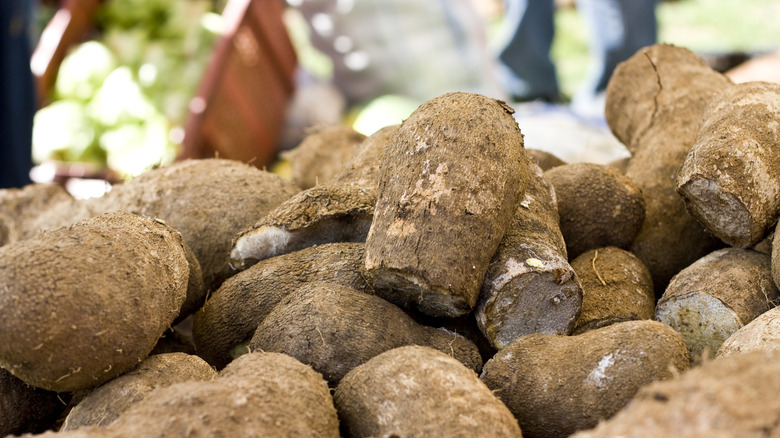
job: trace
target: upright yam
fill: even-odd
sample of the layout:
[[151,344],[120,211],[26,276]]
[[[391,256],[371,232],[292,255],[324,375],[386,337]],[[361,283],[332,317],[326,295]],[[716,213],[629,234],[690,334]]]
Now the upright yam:
[[570,263],[582,285],[583,293],[582,310],[572,334],[578,334],[615,323],[629,320],[652,319],[655,313],[655,297],[650,273],[646,266],[632,253],[616,247],[607,247],[588,251],[575,259]]
[[495,348],[503,348],[519,336],[533,333],[570,334],[581,311],[582,299],[582,289],[574,271],[568,263],[566,247],[559,227],[557,205],[554,189],[547,183],[541,170],[536,164],[530,163],[532,173],[523,199],[516,208],[511,224],[492,259],[484,279],[480,297],[475,313],[478,324],[481,330]]
[[671,326],[681,333],[690,351],[692,359],[697,359],[704,354],[714,355],[725,340],[744,325],[775,306],[779,297],[778,291],[771,278],[769,255],[750,250],[735,248],[724,248],[702,258],[675,276],[657,304],[655,319]]
[[629,250],[641,259],[651,272],[657,297],[662,294],[671,278],[679,271],[710,252],[723,246],[721,241],[707,232],[704,226],[686,211],[685,204],[676,191],[676,174],[695,142],[699,123],[706,108],[715,96],[732,85],[728,78],[713,70],[699,57],[689,50],[665,44],[658,44],[640,50],[616,69],[607,87],[606,118],[611,129],[633,155],[626,170],[626,175],[640,187],[645,201],[645,219]]
[[245,345],[252,337],[257,328],[271,311],[288,296],[294,294],[305,284],[311,282],[330,282],[365,292],[371,292],[360,273],[364,256],[364,243],[334,243],[316,246],[264,260],[226,280],[195,316],[193,326],[193,335],[197,353],[213,366],[221,369],[245,350]]
[[641,387],[653,381],[672,378],[678,372],[688,369],[688,353],[684,342],[678,333],[660,322],[646,320],[621,322],[576,336],[566,336],[535,334],[519,338],[498,353],[485,364],[481,378],[497,395],[515,415],[525,436],[542,438],[567,437],[574,432],[594,427],[600,421],[611,417],[626,405]]
[[482,359],[476,346],[470,341],[456,333],[425,326],[417,323],[402,310],[384,299],[345,287],[326,283],[311,283],[304,286],[295,294],[273,309],[258,327],[249,345],[250,352],[259,350],[289,354],[323,374],[330,383],[336,384],[351,370],[375,356],[388,350],[405,345],[426,345],[452,356],[471,369],[477,371],[481,369]]
[[342,379],[334,394],[334,401],[347,437],[381,436],[385,437],[440,436],[487,437],[521,437],[521,431],[511,413],[479,379],[475,373],[456,360],[441,352],[428,347],[408,346],[391,350],[377,356],[353,370]]
[[387,147],[380,166],[378,198],[372,225],[367,238],[364,273],[378,294],[399,305],[416,308],[429,315],[454,317],[468,313],[475,306],[488,265],[510,223],[517,204],[522,196],[529,173],[522,135],[509,107],[505,103],[476,94],[457,92],[443,95],[425,102],[403,122],[392,144]]
[[696,142],[684,162],[677,177],[677,190],[684,200],[688,211],[700,221],[711,232],[729,245],[744,248],[751,247],[763,239],[777,220],[780,210],[780,84],[764,82],[747,82],[730,87],[712,103],[704,114]]
[[398,126],[394,125],[380,130],[366,139],[356,152],[356,155],[332,181],[317,185],[301,192],[279,205],[249,229],[244,231],[236,238],[231,251],[231,266],[241,271],[260,260],[284,254],[318,244],[337,242],[364,242],[371,224],[377,197],[377,177],[379,162],[385,147],[397,131]]
[[163,333],[178,315],[185,298],[189,271],[181,234],[159,221],[122,212],[113,212],[79,222],[72,226],[47,230],[32,237],[0,248],[0,355],[0,365],[30,385],[54,391],[67,392],[94,387],[132,369],[149,354]]

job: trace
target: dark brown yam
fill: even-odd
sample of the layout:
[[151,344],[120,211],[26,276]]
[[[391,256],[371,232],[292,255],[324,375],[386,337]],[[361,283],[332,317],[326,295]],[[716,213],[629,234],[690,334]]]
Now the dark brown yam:
[[491,261],[483,283],[480,298],[475,313],[480,329],[495,348],[503,348],[518,337],[533,333],[570,334],[581,311],[582,299],[582,290],[574,271],[568,263],[566,249],[558,222],[558,213],[554,189],[546,181],[540,167],[531,163],[532,173],[523,199],[517,207],[511,224]]
[[265,260],[227,279],[195,316],[193,327],[193,335],[198,355],[220,370],[242,352],[258,326],[273,309],[286,297],[293,294],[306,283],[318,281],[334,283],[369,293],[370,289],[360,274],[364,255],[364,243],[335,243],[310,247],[299,251]]
[[391,146],[387,147],[381,162],[378,197],[374,218],[366,243],[365,276],[379,294],[398,305],[414,308],[432,316],[456,317],[470,312],[474,307],[489,263],[510,223],[517,203],[521,198],[529,175],[522,135],[512,114],[513,110],[503,102],[475,94],[458,92],[443,95],[425,102],[403,122]]
[[69,398],[67,394],[59,395],[55,392],[47,391],[29,386],[6,370],[0,368],[0,436],[20,435],[26,433],[39,433],[54,427],[56,421],[66,406],[65,401]]

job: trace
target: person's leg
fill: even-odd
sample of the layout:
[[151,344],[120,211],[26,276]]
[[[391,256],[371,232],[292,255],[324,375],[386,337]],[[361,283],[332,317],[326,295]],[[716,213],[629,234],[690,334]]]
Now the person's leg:
[[655,9],[657,0],[578,0],[577,7],[587,25],[589,36],[589,49],[591,53],[591,61],[587,75],[575,98],[592,98],[605,90],[608,82],[617,64],[625,60],[643,47],[654,44],[657,40],[657,27]]
[[517,100],[530,100],[537,99],[556,100],[559,96],[559,91],[555,67],[550,57],[550,51],[554,35],[554,0],[507,0],[502,30],[508,34],[506,44],[499,50],[499,78],[507,93]]
[[29,38],[29,8],[33,0],[2,0],[0,7],[0,126],[4,127],[4,135],[0,142],[0,188],[8,188],[21,187],[31,182],[29,172],[32,167],[31,149],[32,141],[32,124],[35,107],[34,83],[30,67],[31,48]]

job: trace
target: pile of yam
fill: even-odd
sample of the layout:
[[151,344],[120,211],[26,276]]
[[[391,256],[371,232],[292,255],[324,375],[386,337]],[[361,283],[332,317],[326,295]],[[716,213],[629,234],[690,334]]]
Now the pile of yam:
[[469,92],[451,92],[424,102],[401,123],[365,136],[343,125],[313,128],[297,148],[283,155],[292,174],[284,176],[228,159],[183,160],[115,185],[100,198],[77,199],[55,184],[0,190],[0,436],[89,437],[247,436],[312,437],[625,437],[780,436],[780,378],[780,246],[775,229],[780,213],[780,85],[761,82],[734,84],[688,49],[660,43],[643,49],[618,66],[607,88],[605,116],[609,127],[631,156],[617,164],[569,163],[524,141],[522,118],[505,102]]

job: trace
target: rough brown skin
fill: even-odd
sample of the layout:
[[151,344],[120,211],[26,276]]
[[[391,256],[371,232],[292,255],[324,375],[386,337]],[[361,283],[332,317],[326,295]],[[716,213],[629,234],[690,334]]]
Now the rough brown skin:
[[507,228],[528,179],[528,161],[523,146],[523,137],[509,107],[503,102],[475,94],[458,92],[443,95],[425,102],[403,122],[391,147],[387,147],[380,166],[378,198],[373,222],[366,241],[365,275],[380,295],[400,306],[417,308],[428,315],[454,317],[468,313],[475,306],[488,264]]
[[729,79],[713,70],[700,58],[689,50],[665,44],[657,44],[640,50],[616,69],[607,87],[606,104],[606,118],[611,130],[633,155],[625,174],[640,187],[645,201],[645,220],[630,249],[647,265],[651,272],[657,297],[661,295],[672,276],[698,259],[723,245],[721,241],[708,233],[702,225],[686,211],[684,202],[676,192],[676,174],[695,141],[700,121],[706,107],[717,94],[732,85]]
[[156,389],[187,381],[208,381],[217,376],[217,372],[210,367],[207,363],[198,357],[182,353],[170,353],[150,356],[140,363],[137,368],[110,381],[100,386],[91,392],[76,405],[68,414],[60,430],[70,430],[89,425],[106,426],[110,424],[132,405],[143,399]]
[[327,183],[337,175],[352,158],[356,150],[367,137],[347,125],[315,126],[308,132],[301,143],[295,148],[282,154],[282,157],[290,162],[292,179],[295,184],[303,189],[307,189],[319,184]]
[[655,297],[649,270],[634,254],[614,246],[587,251],[572,261],[571,265],[580,281],[583,291],[582,312],[576,324],[572,334],[578,334],[618,322],[631,320],[652,319],[655,313]]
[[180,233],[164,224],[149,218],[121,212],[113,212],[79,222],[73,226],[53,229],[0,248],[0,315],[0,366],[31,385],[54,391],[68,392],[97,386],[135,367],[154,347],[158,339],[178,315],[185,298],[189,270]]
[[780,414],[780,380],[776,377],[780,369],[780,352],[770,351],[759,351],[709,361],[671,380],[653,383],[641,389],[629,405],[610,420],[589,431],[576,434],[571,438],[604,438],[611,437],[640,438],[673,437],[689,438],[702,437],[725,438],[735,437],[748,438],[776,437],[779,433],[777,419]]
[[407,346],[394,349],[379,355],[351,371],[339,384],[334,394],[334,399],[346,437],[375,437],[448,436],[471,437],[521,437],[521,431],[511,413],[479,379],[475,373],[453,358],[431,348],[419,346]]
[[0,230],[0,246],[25,238],[37,231],[36,223],[40,216],[44,215],[51,210],[63,210],[69,205],[77,202],[60,184],[31,184],[18,189],[0,189],[0,224],[5,223],[5,240]]
[[693,360],[698,360],[701,356],[714,354],[725,340],[741,327],[776,305],[780,296],[771,278],[770,257],[765,254],[750,250],[735,248],[725,248],[716,251],[698,260],[675,276],[657,304],[655,319],[671,326],[681,333],[687,344]]
[[[0,369],[0,436],[19,435],[25,433],[39,433],[54,426],[55,422],[66,406],[64,401],[58,397],[57,393],[31,387],[4,369]],[[66,400],[68,395],[63,394]]]
[[763,239],[777,220],[780,209],[780,84],[764,82],[749,82],[735,85],[727,90],[712,103],[704,114],[696,142],[684,162],[677,176],[677,191],[684,200],[688,211],[702,223],[709,231],[729,245],[744,248],[751,247]]
[[101,204],[99,209],[106,211],[117,209],[163,219],[172,227],[180,232],[199,260],[206,286],[215,290],[223,280],[234,273],[229,264],[229,255],[233,238],[284,201],[293,196],[299,189],[279,176],[237,161],[222,159],[203,159],[182,161],[143,174],[126,183],[115,186],[107,195],[94,201]]
[[780,350],[780,307],[774,307],[760,315],[728,337],[719,347],[716,354],[716,358],[724,357],[759,350]]
[[249,344],[249,351],[259,350],[284,353],[292,356],[321,372],[328,381],[335,386],[350,370],[387,350],[406,345],[426,345],[451,355],[473,370],[481,370],[482,359],[476,346],[470,341],[455,333],[418,324],[401,309],[381,298],[346,287],[328,283],[310,283],[301,287],[297,293],[275,307],[258,327]]
[[194,317],[193,334],[198,355],[220,370],[234,359],[236,346],[246,343],[266,316],[286,297],[294,293],[306,283],[317,281],[331,282],[366,292],[371,291],[360,274],[364,253],[364,243],[334,243],[312,247],[299,251],[265,260],[230,278],[214,293],[206,304]]
[[770,241],[771,243],[770,248],[768,254],[770,254],[771,260],[770,266],[771,270],[771,275],[775,285],[780,285],[780,233],[775,231]]
[[570,260],[589,250],[610,246],[626,249],[630,246],[642,226],[645,214],[644,201],[639,186],[618,170],[605,165],[590,163],[575,163],[559,166],[544,173],[545,178],[554,188],[556,193],[561,232],[566,243],[568,255]]
[[549,152],[530,148],[526,148],[526,153],[544,172],[550,169],[558,166],[568,164],[561,159],[553,154]]
[[570,334],[581,311],[582,290],[576,275],[568,262],[565,244],[560,231],[555,193],[551,185],[547,183],[540,168],[530,162],[531,176],[524,197],[517,208],[511,224],[493,257],[485,276],[479,301],[475,313],[476,321],[485,336],[495,348],[503,348],[518,337],[531,333]]
[[346,167],[328,183],[317,185],[297,194],[277,207],[250,228],[244,231],[236,238],[231,251],[231,264],[235,269],[242,270],[261,260],[295,251],[317,244],[336,242],[364,242],[371,224],[376,203],[379,162],[385,147],[399,128],[397,124],[380,130],[363,141]]
[[599,421],[611,417],[627,404],[641,387],[653,381],[671,378],[678,371],[687,370],[689,361],[688,353],[683,340],[673,329],[659,322],[645,320],[621,322],[576,336],[563,336],[536,334],[521,337],[500,352],[485,364],[481,378],[510,409],[518,420],[524,437],[566,437],[578,430],[594,427]]

